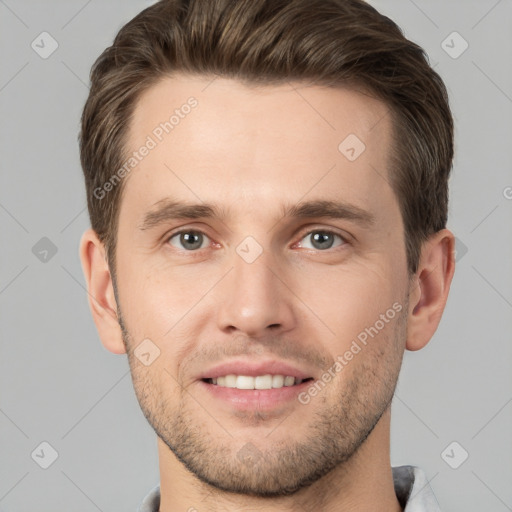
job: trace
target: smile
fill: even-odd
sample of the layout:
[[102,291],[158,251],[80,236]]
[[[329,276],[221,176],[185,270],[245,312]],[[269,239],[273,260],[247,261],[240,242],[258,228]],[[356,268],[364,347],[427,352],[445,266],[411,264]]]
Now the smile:
[[252,376],[228,374],[229,375],[221,376],[215,378],[203,379],[207,383],[222,387],[233,388],[244,390],[255,390],[276,389],[298,385],[306,381],[312,380],[312,378],[301,379],[291,376],[266,374],[264,375]]

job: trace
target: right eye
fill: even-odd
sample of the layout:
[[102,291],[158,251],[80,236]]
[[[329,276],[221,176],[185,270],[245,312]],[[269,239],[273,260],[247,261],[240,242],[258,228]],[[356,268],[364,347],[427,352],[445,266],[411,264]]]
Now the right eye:
[[182,250],[193,251],[204,248],[203,245],[206,241],[206,247],[208,244],[209,238],[205,234],[198,231],[190,230],[184,230],[173,234],[169,237],[168,242],[172,246]]

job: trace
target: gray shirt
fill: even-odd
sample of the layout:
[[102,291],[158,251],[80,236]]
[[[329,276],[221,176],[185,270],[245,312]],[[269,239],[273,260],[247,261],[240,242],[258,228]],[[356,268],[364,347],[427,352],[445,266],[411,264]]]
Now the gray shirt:
[[[400,466],[392,468],[395,491],[398,500],[405,512],[440,512],[439,506],[424,472],[420,468],[412,466]],[[158,512],[160,503],[160,487],[156,485],[144,499],[137,512]]]

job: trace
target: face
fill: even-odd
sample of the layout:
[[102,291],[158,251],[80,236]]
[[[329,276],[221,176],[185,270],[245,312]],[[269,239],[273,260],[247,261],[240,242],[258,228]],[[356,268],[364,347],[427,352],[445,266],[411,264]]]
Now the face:
[[126,179],[120,208],[117,250],[117,299],[135,390],[145,417],[178,460],[202,481],[224,490],[263,496],[290,494],[316,480],[355,455],[389,406],[394,390],[405,345],[408,283],[403,225],[396,197],[389,184],[388,151],[391,146],[391,125],[385,104],[356,91],[291,84],[253,88],[232,80],[177,77],[160,82],[140,98],[132,121],[128,149],[152,146]]

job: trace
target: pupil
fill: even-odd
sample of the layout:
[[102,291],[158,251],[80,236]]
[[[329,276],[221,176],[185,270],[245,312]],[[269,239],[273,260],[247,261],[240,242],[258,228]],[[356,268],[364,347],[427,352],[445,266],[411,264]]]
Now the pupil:
[[199,248],[202,244],[202,235],[198,233],[183,233],[181,236],[181,240],[182,244],[186,247],[188,243],[188,248],[194,249]]
[[324,249],[329,248],[333,245],[332,235],[327,233],[318,232],[313,235],[314,245],[316,245],[318,249],[319,248]]

